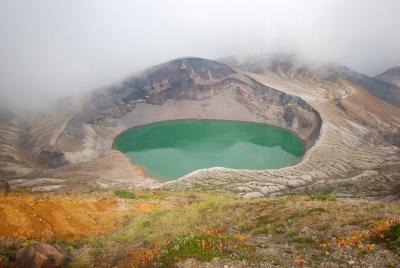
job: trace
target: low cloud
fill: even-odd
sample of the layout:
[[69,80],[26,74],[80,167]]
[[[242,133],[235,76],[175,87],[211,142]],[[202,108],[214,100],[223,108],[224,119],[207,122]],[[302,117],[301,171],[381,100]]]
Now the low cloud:
[[379,1],[375,0],[301,0],[265,1],[204,0],[200,1],[172,0],[131,1],[125,0],[35,0],[2,0],[0,4],[0,100],[13,106],[24,107],[42,106],[59,97],[78,94],[108,84],[143,68],[178,57],[191,56],[211,58],[272,52],[283,52],[298,53],[307,58],[338,62],[370,75],[375,75],[394,65],[400,65],[400,37],[398,33],[400,1],[394,0]]

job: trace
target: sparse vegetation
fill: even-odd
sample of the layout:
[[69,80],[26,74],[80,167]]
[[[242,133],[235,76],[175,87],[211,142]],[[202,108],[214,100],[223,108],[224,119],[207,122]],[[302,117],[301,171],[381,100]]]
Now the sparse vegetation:
[[6,248],[2,249],[0,249],[0,258],[2,258],[6,261],[16,260],[15,259],[15,252],[12,251]]
[[88,251],[90,252],[88,252],[91,257],[96,258],[100,257],[101,255],[101,250],[97,248],[93,248]]
[[84,261],[79,258],[76,258],[76,259],[69,263],[68,262],[67,268],[89,268],[92,266],[89,263]]
[[383,243],[387,244],[388,248],[392,249],[393,250],[399,250],[400,248],[400,224],[399,222],[389,221],[380,221],[372,227],[371,236],[371,241],[374,243]]
[[329,194],[312,194],[311,196],[310,194],[310,199],[316,201],[335,201],[336,199],[337,198],[333,195]]
[[114,195],[120,198],[133,199],[137,198],[136,197],[134,193],[129,191],[121,190],[115,190],[114,193]]
[[399,249],[400,247],[400,223],[398,223],[390,226],[390,227],[384,234],[384,236],[389,245],[389,248],[394,249]]
[[[396,267],[400,255],[399,248],[399,201],[388,204],[342,199],[327,203],[328,197],[312,199],[308,196],[294,196],[269,199],[240,199],[230,194],[210,192],[190,191],[130,191],[136,198],[125,200],[126,212],[115,219],[119,227],[106,235],[76,240],[54,239],[49,242],[60,245],[75,258],[69,267],[118,267],[131,266],[146,267],[154,265],[166,267],[190,257],[203,262],[210,262],[216,257],[226,262],[245,261],[250,265],[273,264],[281,267],[306,266],[317,267],[326,262],[336,263],[340,259],[345,264],[350,260],[356,259],[358,263],[369,264],[372,257],[378,266],[393,263]],[[121,197],[112,192],[93,192],[82,198],[95,198],[101,200],[112,200]],[[11,262],[16,250],[6,251],[5,245],[0,255],[5,255]],[[379,251],[386,249],[390,249],[385,258],[379,257]]]
[[204,232],[199,235],[188,234],[179,236],[170,242],[165,249],[161,252],[161,256],[159,258],[159,263],[161,267],[168,267],[175,262],[187,258],[195,258],[202,261],[209,261],[215,258],[225,258],[242,260],[245,259],[255,260],[254,247],[247,242],[247,237],[242,236],[239,234],[234,234],[228,233],[224,228]]

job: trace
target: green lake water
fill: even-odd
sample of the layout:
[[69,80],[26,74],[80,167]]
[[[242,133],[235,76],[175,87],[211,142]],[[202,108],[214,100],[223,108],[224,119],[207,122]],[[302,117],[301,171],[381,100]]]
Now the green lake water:
[[129,129],[117,137],[114,143],[114,148],[126,153],[134,163],[143,167],[150,176],[166,180],[172,180],[198,169],[213,167],[224,167],[238,169],[251,169],[255,170],[281,168],[289,165],[304,155],[304,142],[293,133],[287,130],[263,124],[236,121],[214,120],[173,120],[141,126]]

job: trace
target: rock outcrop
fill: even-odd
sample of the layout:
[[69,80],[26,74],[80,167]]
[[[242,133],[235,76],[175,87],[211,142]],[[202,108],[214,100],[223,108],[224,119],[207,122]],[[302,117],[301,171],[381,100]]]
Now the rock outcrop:
[[70,259],[59,247],[47,244],[37,243],[33,243],[17,251],[16,259],[16,264],[18,268],[58,268],[63,267],[67,264]]

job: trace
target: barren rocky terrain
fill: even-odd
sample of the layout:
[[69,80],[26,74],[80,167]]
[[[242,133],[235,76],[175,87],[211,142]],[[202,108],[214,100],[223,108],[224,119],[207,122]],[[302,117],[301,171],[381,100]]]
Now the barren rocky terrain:
[[[400,91],[396,85],[365,76],[340,66],[327,64],[314,68],[298,63],[294,57],[281,55],[265,59],[261,58],[224,59],[219,62],[195,58],[179,59],[156,66],[126,79],[115,85],[97,90],[85,97],[82,103],[67,99],[36,115],[22,116],[4,112],[1,117],[2,122],[0,154],[2,158],[0,171],[13,187],[34,188],[38,190],[59,190],[66,191],[75,189],[133,187],[159,187],[171,189],[196,188],[230,191],[246,197],[252,197],[312,191],[335,193],[339,196],[383,196],[391,194],[399,183],[399,153],[400,103],[394,98],[386,99]],[[196,171],[172,182],[165,183],[146,177],[141,169],[132,165],[122,153],[112,150],[113,139],[124,130],[136,126],[166,120],[188,118],[223,119],[262,122],[286,128],[295,132],[306,142],[307,152],[302,160],[290,167],[274,170],[237,170],[222,168],[214,168]],[[379,90],[390,93],[381,96]]]

